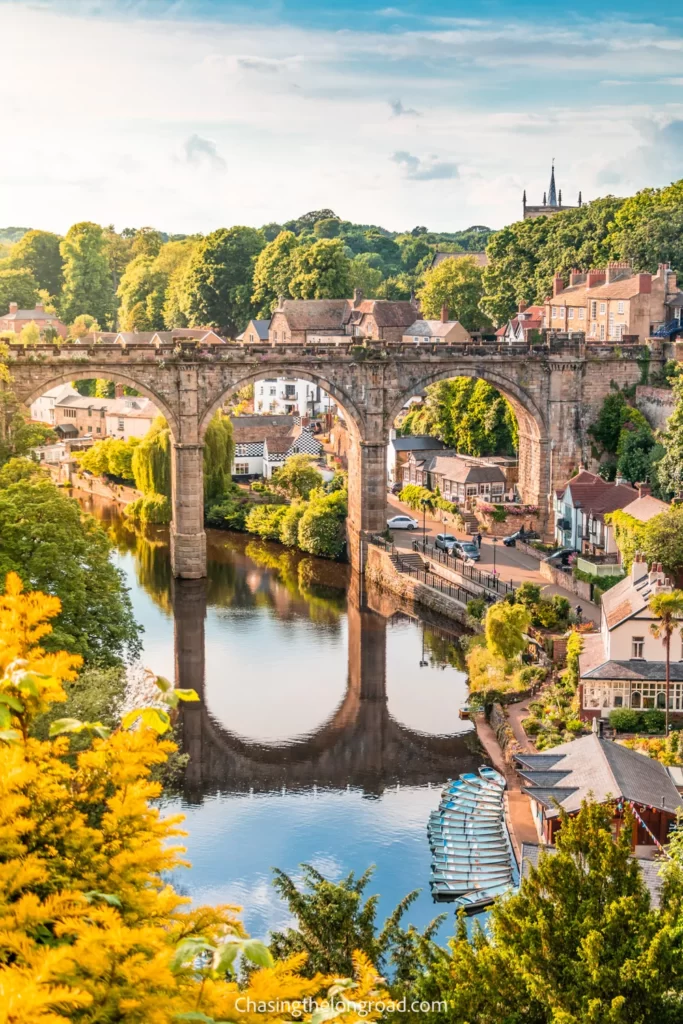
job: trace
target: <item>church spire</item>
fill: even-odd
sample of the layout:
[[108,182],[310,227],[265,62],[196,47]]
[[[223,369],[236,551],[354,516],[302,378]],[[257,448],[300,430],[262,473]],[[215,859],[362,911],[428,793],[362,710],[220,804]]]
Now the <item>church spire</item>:
[[551,175],[549,192],[548,199],[548,206],[555,207],[558,205],[556,191],[556,187],[554,171],[554,157],[552,163]]

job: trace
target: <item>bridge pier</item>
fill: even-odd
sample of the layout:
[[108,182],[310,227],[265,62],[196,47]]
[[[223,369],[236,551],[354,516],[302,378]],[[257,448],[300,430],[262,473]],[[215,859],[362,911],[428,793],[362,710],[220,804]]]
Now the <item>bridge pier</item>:
[[348,461],[348,516],[347,529],[349,560],[355,572],[364,572],[367,536],[384,532],[386,525],[387,495],[386,484],[387,475],[386,456],[386,441],[369,442],[352,435]]
[[186,579],[198,579],[206,576],[206,535],[204,529],[203,444],[174,443],[171,454],[173,515],[170,534],[172,571],[174,576]]

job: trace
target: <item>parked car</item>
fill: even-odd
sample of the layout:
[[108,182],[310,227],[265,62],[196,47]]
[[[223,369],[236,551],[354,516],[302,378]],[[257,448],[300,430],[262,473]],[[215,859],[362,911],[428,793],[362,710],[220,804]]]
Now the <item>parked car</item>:
[[387,523],[388,528],[393,530],[400,529],[412,530],[417,528],[419,524],[416,520],[409,516],[405,515],[397,515],[388,520]]
[[579,553],[575,548],[563,548],[553,551],[541,560],[557,567],[563,567],[567,566],[570,557]]
[[453,535],[445,534],[438,534],[435,539],[435,547],[440,550],[450,553],[452,553],[454,545],[457,543],[457,539]]
[[508,536],[503,538],[503,545],[510,547],[514,547],[517,541],[527,542],[540,539],[540,535],[536,532],[531,530],[528,531],[523,529],[523,528]]
[[399,482],[395,482],[389,486],[388,491],[393,495],[398,495],[401,491],[403,489],[403,485]]
[[453,547],[453,552],[456,556],[466,561],[473,561],[475,562],[480,560],[480,552],[477,544],[471,541],[457,541]]

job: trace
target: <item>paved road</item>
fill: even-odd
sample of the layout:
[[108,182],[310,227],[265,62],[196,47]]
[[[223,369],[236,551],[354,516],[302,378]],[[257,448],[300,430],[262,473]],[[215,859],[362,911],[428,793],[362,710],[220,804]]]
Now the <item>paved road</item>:
[[[584,618],[600,623],[600,609],[595,605],[577,598],[574,594],[548,582],[539,572],[539,561],[515,548],[507,547],[499,540],[494,544],[490,538],[484,537],[481,550],[481,560],[476,566],[484,570],[492,571],[495,563],[496,571],[504,581],[518,584],[527,580],[542,585],[544,597],[550,597],[556,594],[569,598],[574,608],[578,602],[583,610]],[[413,539],[423,539],[423,515],[414,513],[394,495],[387,494],[387,519],[399,513],[411,515],[419,521],[419,527],[416,531],[393,530],[394,543],[398,549],[411,549]],[[427,514],[425,522],[427,540],[433,543],[436,534],[444,532],[453,533],[460,539],[472,539],[469,535],[462,532],[453,531],[452,526],[444,526],[440,518]]]

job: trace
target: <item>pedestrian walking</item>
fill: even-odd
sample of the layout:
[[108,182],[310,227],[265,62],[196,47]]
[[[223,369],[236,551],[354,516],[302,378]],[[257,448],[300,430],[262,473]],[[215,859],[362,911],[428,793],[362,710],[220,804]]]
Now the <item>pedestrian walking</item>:
[[482,542],[482,536],[480,532],[477,532],[476,537],[476,541],[478,549],[481,550]]
[[581,605],[577,604],[575,611],[577,622],[577,624],[581,624],[583,616],[583,610]]

